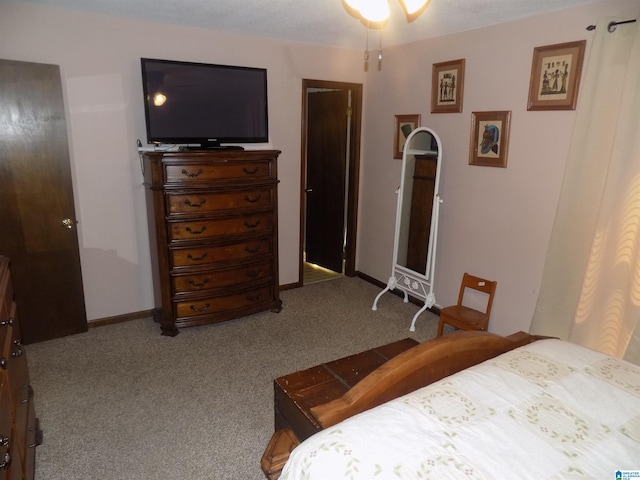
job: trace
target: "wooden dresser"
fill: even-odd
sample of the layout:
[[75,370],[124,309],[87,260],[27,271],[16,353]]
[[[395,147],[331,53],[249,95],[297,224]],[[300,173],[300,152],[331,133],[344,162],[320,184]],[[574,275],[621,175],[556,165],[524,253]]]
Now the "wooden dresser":
[[30,384],[26,355],[21,343],[20,328],[14,296],[13,285],[7,257],[0,256],[0,480],[32,480],[35,474],[35,447],[41,443],[42,435],[35,413],[34,392]]
[[179,328],[223,321],[267,310],[279,312],[283,306],[279,296],[277,222],[277,158],[280,152],[275,150],[245,151],[214,151],[146,152],[143,157],[148,210],[156,302],[155,317],[160,324],[163,335],[175,336]]

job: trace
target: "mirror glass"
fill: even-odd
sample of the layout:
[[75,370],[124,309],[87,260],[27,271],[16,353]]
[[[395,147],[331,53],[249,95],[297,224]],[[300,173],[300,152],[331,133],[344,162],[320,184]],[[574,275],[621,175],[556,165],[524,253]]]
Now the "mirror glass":
[[401,194],[399,214],[400,216],[397,237],[396,264],[423,275],[429,280],[430,262],[433,257],[431,253],[432,239],[434,228],[433,215],[436,198],[440,151],[439,138],[428,128],[418,128],[407,139],[403,154],[403,164],[400,194]]

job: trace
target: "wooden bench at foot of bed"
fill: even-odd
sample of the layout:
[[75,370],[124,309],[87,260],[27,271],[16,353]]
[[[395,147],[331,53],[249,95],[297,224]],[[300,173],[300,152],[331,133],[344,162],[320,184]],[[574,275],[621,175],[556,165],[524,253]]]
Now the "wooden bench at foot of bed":
[[275,431],[262,457],[261,468],[269,480],[278,479],[291,451],[302,441],[318,431],[359,413],[416,390],[464,369],[541,338],[520,332],[504,337],[481,331],[463,331],[421,343],[408,338],[351,356],[277,378],[274,382]]
[[375,348],[274,379],[274,404],[275,432],[261,462],[261,466],[267,478],[276,479],[293,449],[299,443],[323,428],[311,412],[312,408],[340,397],[376,369],[395,356],[419,344],[416,340],[409,338]]

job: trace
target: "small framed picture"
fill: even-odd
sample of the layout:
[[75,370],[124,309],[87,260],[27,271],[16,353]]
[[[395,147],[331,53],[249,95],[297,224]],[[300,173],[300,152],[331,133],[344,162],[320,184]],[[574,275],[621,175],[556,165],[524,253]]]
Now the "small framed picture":
[[432,73],[431,113],[449,113],[462,112],[464,85],[465,58],[451,61],[433,64]]
[[586,44],[585,40],[534,48],[527,110],[575,110],[576,106]]
[[402,159],[404,146],[407,138],[414,129],[420,126],[421,115],[417,114],[410,114],[406,115],[395,115],[394,131],[393,154],[393,159]]
[[508,155],[509,137],[511,111],[487,111],[485,112],[472,112],[470,150],[469,165],[501,167],[506,168]]

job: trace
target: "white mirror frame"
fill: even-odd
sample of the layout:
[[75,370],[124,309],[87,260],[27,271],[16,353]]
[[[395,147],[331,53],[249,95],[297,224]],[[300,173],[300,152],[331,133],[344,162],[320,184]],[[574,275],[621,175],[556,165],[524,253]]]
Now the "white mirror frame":
[[[415,331],[415,323],[420,314],[435,304],[434,281],[438,231],[439,209],[443,201],[439,193],[439,185],[441,169],[442,149],[442,144],[438,135],[428,127],[418,127],[410,133],[406,140],[403,150],[401,184],[397,191],[397,204],[394,247],[392,267],[392,273],[385,288],[377,295],[372,306],[372,310],[377,310],[377,302],[383,294],[396,288],[404,293],[404,302],[407,303],[409,294],[425,303],[413,317],[410,327],[410,331]],[[417,142],[415,137],[427,131],[434,138],[438,145],[436,174],[432,212],[432,216],[426,262],[426,269],[424,273],[414,271],[397,263],[398,256],[403,204],[403,193],[405,189],[405,182],[408,155],[424,154],[432,152],[431,150],[419,149],[415,148]]]

